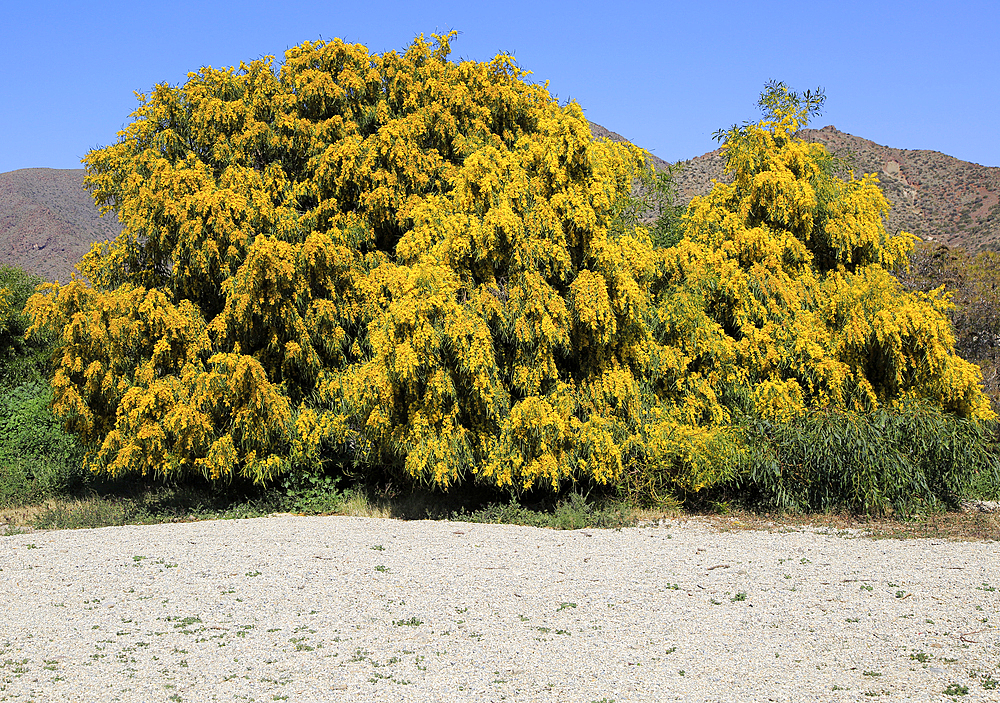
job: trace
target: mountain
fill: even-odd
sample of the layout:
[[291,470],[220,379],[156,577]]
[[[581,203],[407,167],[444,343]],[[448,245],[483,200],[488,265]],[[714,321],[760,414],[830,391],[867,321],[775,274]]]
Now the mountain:
[[[892,206],[887,223],[888,231],[906,230],[922,238],[975,251],[986,249],[1000,250],[1000,168],[980,166],[933,151],[895,149],[827,127],[817,130],[805,129],[799,133],[805,140],[824,143],[832,153],[846,160],[856,173],[876,173],[886,198]],[[73,267],[95,241],[115,238],[122,229],[112,213],[102,219],[90,196],[82,186],[85,171],[36,168],[0,173],[0,263],[18,265],[49,280],[69,280]],[[725,180],[724,161],[719,149],[683,162],[683,167],[675,177],[679,204],[710,191],[712,179]],[[623,142],[627,138],[591,122],[593,136]],[[651,160],[658,169],[667,166],[665,161],[652,155]]]
[[[963,161],[935,151],[898,149],[879,145],[869,140],[839,131],[832,125],[817,130],[805,129],[798,133],[805,140],[824,144],[831,153],[843,159],[858,177],[864,172],[877,174],[882,191],[892,208],[887,219],[887,231],[907,231],[921,238],[974,251],[989,249],[1000,250],[1000,167],[988,167]],[[680,203],[710,191],[712,179],[725,180],[724,159],[719,149],[681,163],[683,167],[675,177]]]
[[0,263],[19,266],[48,280],[69,281],[75,263],[88,251],[92,242],[118,237],[121,227],[112,213],[102,219],[91,197],[82,186],[84,169],[57,169],[33,168],[0,173]]

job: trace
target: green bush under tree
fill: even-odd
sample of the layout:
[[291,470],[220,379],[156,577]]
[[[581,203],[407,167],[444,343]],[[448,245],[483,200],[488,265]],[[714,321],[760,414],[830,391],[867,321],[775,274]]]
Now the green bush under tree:
[[26,302],[42,279],[17,267],[0,265],[0,290],[4,291],[2,313],[0,317],[0,508],[16,507],[61,494],[68,494],[80,489],[89,478],[82,466],[83,452],[77,439],[63,429],[62,422],[51,411],[53,392],[48,382],[54,337],[43,335],[24,338],[30,322],[22,312]]

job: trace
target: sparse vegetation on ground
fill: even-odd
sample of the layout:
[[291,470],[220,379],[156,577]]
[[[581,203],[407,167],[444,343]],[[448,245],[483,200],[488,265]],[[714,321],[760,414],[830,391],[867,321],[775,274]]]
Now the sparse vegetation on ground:
[[50,496],[39,502],[28,502],[0,509],[0,534],[15,534],[32,530],[93,528],[137,524],[265,517],[273,514],[332,515],[402,519],[438,519],[499,524],[514,524],[555,529],[618,528],[693,521],[723,532],[751,530],[779,531],[814,528],[847,537],[864,536],[879,539],[937,538],[970,541],[1000,541],[1000,510],[989,511],[972,502],[963,510],[934,510],[911,514],[904,518],[888,516],[877,518],[840,511],[823,513],[763,512],[724,502],[713,502],[669,509],[638,508],[615,497],[572,494],[556,499],[504,501],[496,496],[458,492],[444,496],[420,490],[397,492],[380,487],[356,486],[315,497],[308,510],[280,490],[221,491],[205,485],[166,486],[152,481],[140,486],[131,481],[126,484],[94,486],[86,493]]

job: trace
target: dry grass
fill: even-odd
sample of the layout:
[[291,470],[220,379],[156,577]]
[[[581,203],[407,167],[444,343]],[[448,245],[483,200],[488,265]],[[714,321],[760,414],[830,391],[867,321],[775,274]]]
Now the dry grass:
[[53,499],[42,504],[13,508],[0,508],[0,526],[6,527],[8,531],[18,530],[24,532],[33,530],[32,526],[39,516],[51,507],[52,507],[58,502]]
[[[692,512],[676,508],[660,510],[631,510],[629,524],[646,525],[667,523],[680,525],[697,524],[722,532],[761,530],[775,532],[810,529],[822,530],[848,537],[864,537],[874,539],[905,539],[928,538],[967,541],[1000,541],[1000,511],[988,512],[972,505],[966,511],[930,513],[906,519],[876,519],[842,513],[816,514],[777,514],[755,513],[740,509],[730,510],[718,505],[718,512]],[[268,514],[249,505],[222,513],[200,511],[154,514],[136,509],[131,501],[94,496],[83,499],[53,499],[37,505],[0,510],[0,533],[32,532],[39,523],[58,528],[96,527],[124,523],[176,522],[227,517],[253,517]],[[360,491],[347,491],[331,514],[379,518],[418,519],[427,517],[442,518],[453,513],[455,507],[437,496],[422,493],[373,495]],[[514,515],[501,509],[496,515]],[[546,524],[540,513],[539,522],[530,524]]]
[[935,513],[917,516],[908,519],[874,518],[843,513],[817,514],[761,514],[740,510],[734,510],[725,514],[709,513],[686,513],[664,517],[674,521],[694,521],[709,525],[720,532],[759,530],[774,532],[810,529],[824,530],[850,537],[865,537],[873,539],[907,539],[930,538],[963,541],[1000,541],[1000,512],[985,512],[977,508],[970,508],[963,511]]

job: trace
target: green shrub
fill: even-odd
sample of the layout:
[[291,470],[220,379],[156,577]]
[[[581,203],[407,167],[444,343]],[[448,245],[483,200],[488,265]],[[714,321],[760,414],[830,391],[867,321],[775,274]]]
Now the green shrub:
[[34,292],[37,285],[43,282],[39,277],[17,267],[0,264],[0,388],[12,386],[44,377],[52,347],[53,335],[44,334],[25,340],[25,334],[30,322],[23,312],[26,301]]
[[882,409],[866,414],[828,409],[813,411],[785,423],[756,418],[748,419],[744,425],[746,448],[739,474],[732,486],[749,503],[783,511],[847,509],[856,513],[883,514],[891,511],[904,516],[920,508],[957,507],[962,497],[1000,484],[997,461],[989,442],[990,424],[958,418],[923,403],[911,403],[897,410]]
[[0,509],[15,508],[34,503],[40,497],[33,481],[26,462],[20,461],[0,461]]
[[53,392],[45,380],[52,349],[52,335],[43,335],[25,339],[28,322],[22,311],[26,302],[42,279],[17,267],[0,265],[0,400],[0,507],[16,507],[39,501],[48,496],[71,492],[80,487],[86,478],[82,466],[82,453],[76,440],[65,432],[49,408]]
[[80,488],[89,478],[82,466],[82,451],[76,439],[67,433],[50,409],[52,390],[44,381],[31,381],[0,393],[0,489],[3,493],[0,500],[10,505],[21,504],[46,496],[70,493]]
[[293,512],[311,514],[337,511],[343,501],[344,493],[337,487],[343,477],[339,475],[331,475],[320,470],[314,471],[304,469],[291,472],[282,478],[281,486],[284,499],[284,508]]

